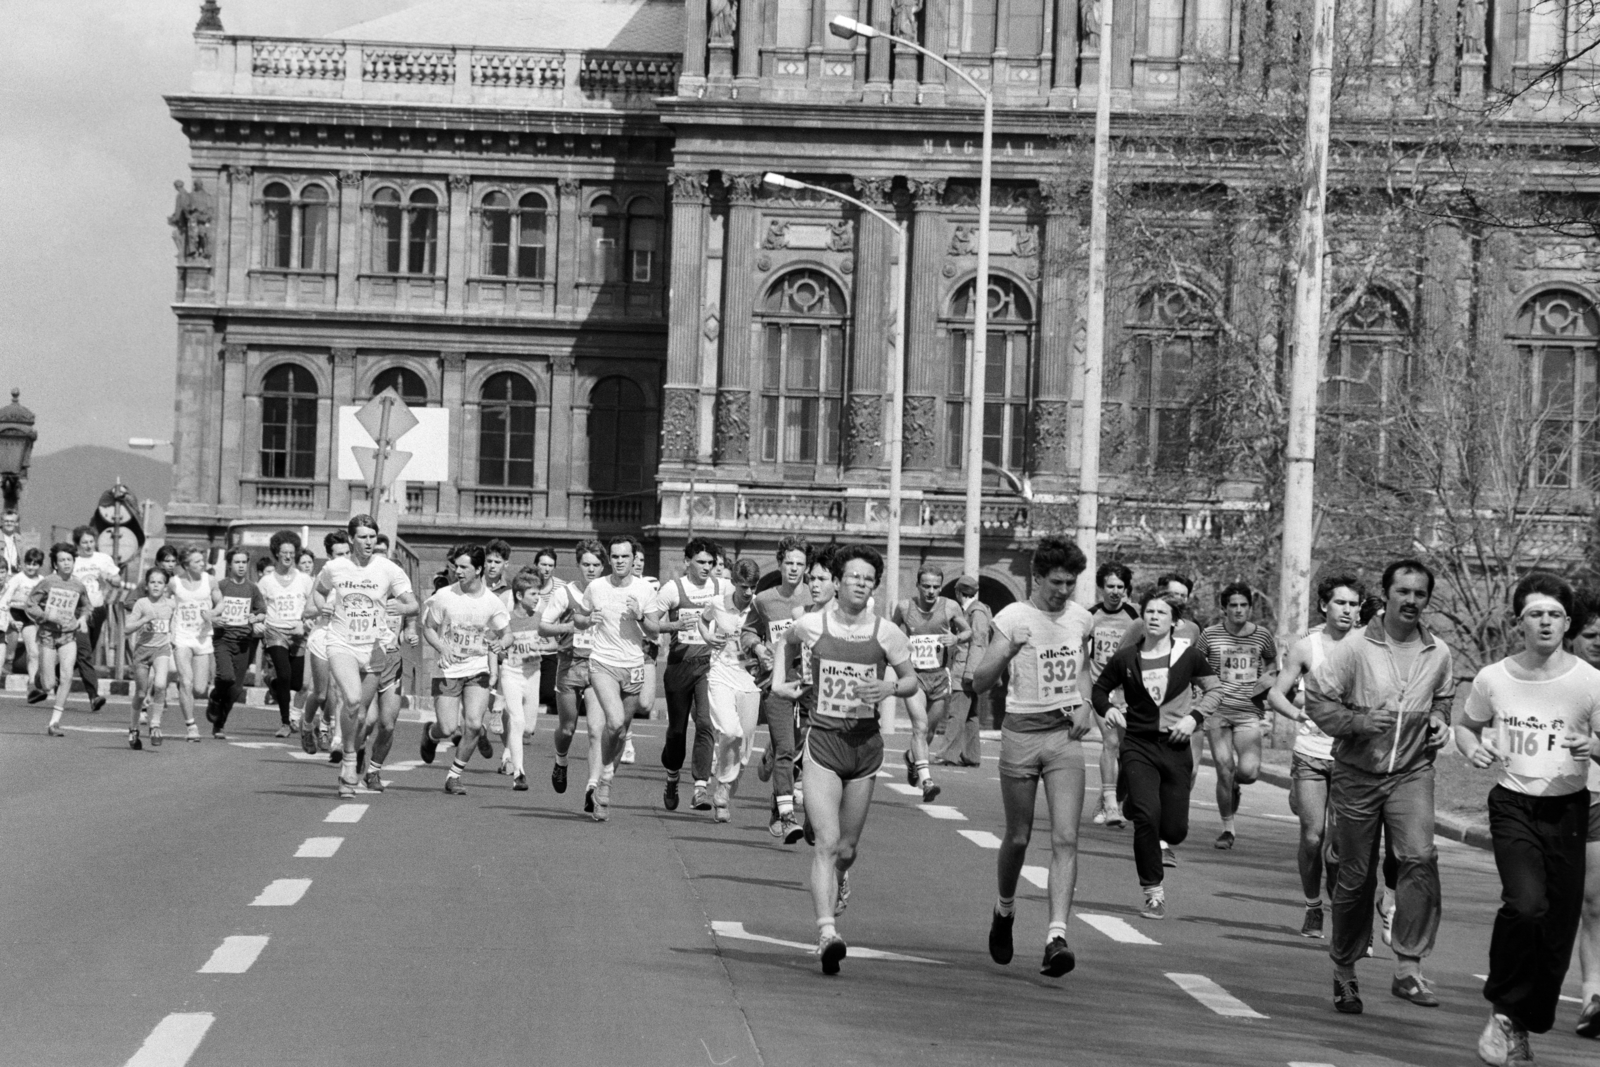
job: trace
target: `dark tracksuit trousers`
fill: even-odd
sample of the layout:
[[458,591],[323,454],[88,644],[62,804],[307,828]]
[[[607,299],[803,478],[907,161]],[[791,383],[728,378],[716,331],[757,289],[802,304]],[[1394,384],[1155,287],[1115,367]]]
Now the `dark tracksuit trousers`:
[[206,716],[215,730],[222,730],[234,705],[244,698],[243,682],[254,654],[257,639],[249,630],[219,629],[214,634],[215,664],[215,681],[208,700]]
[[98,695],[99,674],[94,664],[94,651],[98,647],[102,631],[108,616],[108,608],[104,605],[90,609],[87,615],[87,632],[80,630],[76,633],[75,642],[77,646],[75,669],[83,686],[87,698],[93,701]]
[[692,714],[695,730],[692,764],[692,773],[695,781],[710,781],[713,762],[713,740],[709,709],[708,684],[709,655],[686,655],[676,663],[670,662],[661,679],[668,710],[668,725],[662,756],[662,765],[668,772],[678,772],[682,767],[686,753],[688,725]]
[[1160,844],[1163,839],[1174,848],[1186,839],[1188,831],[1192,753],[1187,740],[1179,745],[1170,744],[1163,735],[1127,733],[1122,744],[1117,785],[1117,797],[1133,821],[1135,865],[1141,887],[1162,885],[1164,876]]

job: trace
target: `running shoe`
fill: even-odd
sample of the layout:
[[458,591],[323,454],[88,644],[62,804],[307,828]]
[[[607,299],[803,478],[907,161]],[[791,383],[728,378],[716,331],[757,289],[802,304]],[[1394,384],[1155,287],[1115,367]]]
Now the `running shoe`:
[[433,734],[431,724],[425,724],[423,736],[419,750],[419,755],[423,763],[431,765],[434,761],[439,741]]
[[493,747],[486,729],[480,732],[477,742],[477,750],[481,757],[488,759],[493,758]]
[[1176,868],[1179,864],[1174,850],[1169,845],[1161,848],[1162,862],[1163,867],[1168,868]]
[[1232,831],[1224,830],[1219,835],[1214,843],[1214,848],[1218,850],[1232,850],[1235,842],[1235,835]]
[[128,739],[128,745],[131,750],[142,750],[143,745],[138,730],[129,730]]
[[774,805],[769,816],[769,834],[775,838],[783,836],[783,822]]
[[1151,897],[1147,896],[1141,909],[1141,916],[1148,919],[1157,920],[1165,919],[1167,910],[1164,896]]
[[1069,948],[1065,937],[1058,936],[1051,939],[1045,947],[1040,973],[1050,977],[1062,977],[1073,970],[1076,962],[1075,955]]
[[1319,939],[1323,937],[1324,921],[1324,912],[1320,905],[1314,907],[1306,906],[1303,923],[1299,933],[1302,937]]
[[286,738],[290,736],[290,728],[288,724],[282,724],[275,732],[274,736],[277,738]]
[[991,924],[988,939],[989,952],[993,961],[1002,965],[1009,964],[1014,955],[1013,932],[1015,914],[1007,916],[993,910],[991,916]]
[[66,737],[65,732],[54,724],[49,723],[46,730],[47,736],[58,737]]
[[792,814],[786,814],[781,817],[783,843],[790,845],[797,843],[805,834],[805,830],[797,823]]
[[372,792],[381,793],[385,791],[385,787],[379,771],[375,770],[368,770],[364,777],[364,785],[366,789]]
[[922,785],[922,803],[932,803],[941,794],[941,788],[930,779]]
[[764,749],[762,757],[758,764],[758,780],[762,782],[770,781],[773,771],[773,747],[769,740],[768,746]]
[[1441,1003],[1421,976],[1410,976],[1403,978],[1396,976],[1391,985],[1391,995],[1422,1007],[1438,1007]]
[[525,773],[517,773],[514,777],[512,787],[514,791],[528,791],[527,777]]
[[463,796],[467,792],[460,780],[459,776],[453,775],[447,775],[443,789],[444,792],[451,795]]
[[1600,1038],[1600,994],[1590,996],[1580,1012],[1575,1032],[1579,1036],[1587,1038]]
[[917,785],[917,772],[915,762],[908,747],[903,756],[906,769],[907,785],[914,787]]
[[594,797],[596,789],[596,784],[590,784],[586,787],[583,808],[583,812],[592,814],[595,810],[594,803]]
[[219,729],[214,728],[211,735],[212,739],[218,741],[224,741],[228,739],[228,735],[226,733]]
[[559,794],[565,793],[568,783],[568,767],[558,764],[553,764],[550,779],[553,790]]
[[674,778],[670,778],[666,781],[663,796],[663,806],[670,811],[676,811],[679,806],[679,780]]
[[342,764],[344,756],[344,751],[342,739],[336,739],[330,743],[330,747],[328,753],[328,762],[332,765],[337,765]]
[[851,893],[850,889],[849,870],[836,870],[836,901],[834,909],[834,916],[842,914],[848,906]]
[[1481,1060],[1492,1067],[1505,1067],[1510,1061],[1517,1025],[1506,1016],[1491,1011],[1490,1017],[1479,1037],[1477,1047],[1478,1054]]
[[152,747],[160,747],[163,740],[162,732],[159,727],[152,727],[150,731],[150,743]]
[[515,776],[515,768],[508,748],[502,751],[502,759],[497,769],[498,774],[506,776]]
[[831,936],[824,935],[819,938],[818,953],[821,960],[822,970],[825,975],[836,975],[839,971],[841,962],[847,955],[847,944],[836,934]]
[[699,811],[711,810],[712,805],[708,789],[702,784],[696,783],[693,789],[691,800],[691,809]]
[[1092,820],[1093,824],[1098,825],[1105,825],[1107,821],[1107,812],[1103,801],[1095,811]]
[[623,751],[620,757],[620,763],[626,765],[631,765],[635,763],[636,757],[632,738],[628,736],[625,740]]
[[1336,976],[1334,980],[1334,1008],[1341,1014],[1363,1014],[1363,1003],[1360,996],[1358,982],[1355,978],[1347,979],[1341,979]]
[[26,702],[29,704],[39,704],[48,698],[48,692],[44,690],[34,688],[30,688],[27,693]]
[[318,751],[325,752],[330,751],[331,745],[331,737],[329,729],[326,725],[320,725],[317,729],[317,745]]
[[201,739],[197,724],[193,722],[186,723],[186,732],[185,739],[190,742],[199,743]]
[[603,780],[597,785],[594,794],[594,809],[592,815],[593,819],[598,822],[608,821],[609,813],[609,801],[610,783]]
[[97,713],[106,705],[107,699],[105,696],[97,695],[91,698],[90,705],[90,709],[92,713]]
[[140,726],[148,726],[150,721],[148,711],[141,711],[138,720]]
[[308,726],[302,726],[300,737],[301,748],[305,754],[315,756],[318,750],[316,733],[314,727]]
[[1383,941],[1386,945],[1392,944],[1392,931],[1395,909],[1395,903],[1391,900],[1386,911],[1384,907],[1383,897],[1380,897],[1377,907],[1381,920],[1381,934]]
[[1111,829],[1121,829],[1126,823],[1119,803],[1113,801],[1111,805],[1105,809],[1105,825]]
[[725,799],[720,798],[714,802],[713,808],[714,818],[715,822],[724,823],[729,822],[731,818],[731,813],[728,805]]
[[356,795],[356,783],[353,781],[348,781],[341,776],[338,781],[338,794],[341,799],[353,799]]

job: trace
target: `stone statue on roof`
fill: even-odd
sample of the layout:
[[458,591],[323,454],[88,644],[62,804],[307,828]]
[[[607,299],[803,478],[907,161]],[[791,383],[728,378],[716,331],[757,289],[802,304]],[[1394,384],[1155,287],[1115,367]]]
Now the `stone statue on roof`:
[[1086,41],[1090,47],[1096,48],[1100,47],[1102,17],[1100,0],[1080,0],[1080,38]]
[[892,0],[893,24],[893,34],[907,40],[914,41],[919,40],[917,17],[923,6],[923,0]]
[[710,0],[710,12],[709,35],[713,42],[732,42],[736,33],[738,21],[738,11],[737,0]]
[[173,212],[167,221],[173,232],[173,239],[180,262],[209,262],[211,257],[210,228],[214,218],[214,199],[198,178],[193,181],[192,191],[186,190],[181,180],[173,182],[177,193]]

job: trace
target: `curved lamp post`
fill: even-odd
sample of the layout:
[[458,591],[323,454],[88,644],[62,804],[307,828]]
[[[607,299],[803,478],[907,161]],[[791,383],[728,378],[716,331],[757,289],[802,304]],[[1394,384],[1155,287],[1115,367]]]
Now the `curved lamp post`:
[[11,389],[11,403],[0,410],[0,499],[0,505],[6,510],[17,509],[23,483],[26,479],[37,432],[34,428],[35,417],[33,412],[20,404],[20,389]]

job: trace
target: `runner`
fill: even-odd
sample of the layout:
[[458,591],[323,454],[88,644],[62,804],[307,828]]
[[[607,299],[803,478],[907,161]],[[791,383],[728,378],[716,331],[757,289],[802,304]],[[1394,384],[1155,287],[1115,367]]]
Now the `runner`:
[[152,747],[159,747],[163,740],[161,725],[166,705],[166,693],[173,662],[171,635],[175,601],[167,594],[170,581],[165,571],[156,566],[144,576],[144,596],[136,601],[124,627],[133,652],[130,657],[135,677],[135,687],[130,709],[129,747],[136,750],[140,749],[140,719],[149,706],[149,736]]
[[[804,831],[794,815],[794,796],[796,745],[796,701],[774,691],[769,677],[764,688],[761,710],[767,719],[768,743],[757,773],[764,780],[771,778],[773,796],[768,831],[788,844],[799,842]],[[811,596],[805,581],[811,554],[810,546],[804,538],[788,535],[778,545],[779,583],[755,595],[749,626],[758,640],[765,642],[774,656],[781,653],[785,636],[797,612],[810,604]]]
[[42,660],[42,679],[45,684],[54,683],[54,703],[46,734],[52,736],[66,736],[59,726],[70,689],[74,663],[78,649],[77,635],[87,630],[90,607],[85,584],[74,576],[75,549],[70,543],[58,542],[49,551],[54,570],[35,585],[28,604],[29,617],[37,624]]
[[[847,943],[837,934],[836,919],[850,901],[849,872],[854,863],[884,751],[877,717],[880,704],[888,696],[908,697],[918,689],[907,639],[898,629],[872,614],[868,605],[884,571],[879,552],[865,545],[847,545],[832,556],[830,569],[839,594],[835,603],[799,617],[784,637],[787,651],[805,650],[816,692],[806,738],[807,818],[816,832],[810,886],[819,930],[818,952],[824,974],[837,974],[847,953]],[[779,679],[780,691],[793,698],[801,693],[788,655],[783,656]],[[886,668],[893,668],[895,678],[885,678]]]
[[[309,597],[304,610],[309,628],[306,641],[306,649],[311,668],[312,685],[303,707],[300,722],[300,737],[303,751],[311,755],[330,749],[329,719],[337,720],[337,698],[330,699],[330,674],[327,657],[328,631],[327,625],[332,613],[319,610]],[[347,556],[350,552],[349,536],[345,530],[332,530],[324,536],[324,547],[329,561]]]
[[761,577],[759,563],[744,557],[733,564],[731,590],[724,600],[706,605],[697,624],[700,638],[713,650],[706,685],[714,739],[713,775],[715,782],[712,799],[715,821],[726,822],[730,820],[729,799],[736,792],[754,746],[762,694],[753,674],[771,671],[772,649],[747,627],[751,617],[754,590]]
[[219,584],[221,599],[214,617],[215,681],[207,704],[206,717],[212,728],[212,739],[225,740],[226,723],[234,705],[243,698],[245,675],[254,656],[257,636],[265,618],[265,604],[257,585],[248,579],[251,561],[249,551],[239,545],[226,552],[226,576]]
[[[1582,1004],[1576,1028],[1577,1035],[1588,1038],[1600,1038],[1600,760],[1591,756],[1587,784],[1590,795],[1590,809],[1586,840],[1586,872],[1582,920],[1578,940],[1582,987],[1581,992]],[[1592,666],[1600,667],[1600,596],[1590,590],[1581,590],[1578,599],[1578,607],[1582,622],[1571,639],[1572,652]]]
[[27,703],[38,703],[46,697],[40,684],[38,626],[26,610],[31,593],[43,576],[44,554],[39,548],[28,548],[23,555],[20,572],[11,575],[0,595],[0,607],[5,611],[8,627],[6,634],[4,668],[0,675],[9,673],[14,662],[16,642],[20,639],[24,645],[27,668]]
[[512,551],[511,547],[507,541],[496,538],[484,543],[483,580],[486,589],[502,599],[509,612],[510,606],[510,584],[506,574]]
[[[367,759],[366,746],[370,737],[373,742],[374,754],[380,767],[392,745],[394,729],[397,724],[403,692],[403,660],[400,648],[401,642],[415,649],[420,644],[416,615],[407,616],[401,613],[397,600],[392,596],[385,601],[384,611],[379,620],[382,625],[378,642],[383,651],[401,663],[395,674],[395,684],[374,694],[361,721],[355,742],[357,749],[357,775],[370,783],[374,776],[365,770]],[[388,559],[390,543],[387,535],[379,534],[373,554]],[[485,738],[480,741],[480,751],[489,757],[492,753]],[[376,791],[382,791],[382,780],[378,777]]]
[[695,731],[692,764],[694,783],[690,806],[695,810],[711,810],[713,806],[708,786],[712,771],[713,742],[707,682],[712,652],[699,633],[698,622],[703,610],[728,594],[728,584],[710,574],[721,551],[712,540],[696,537],[685,544],[685,575],[664,584],[650,603],[642,624],[647,635],[671,634],[671,644],[663,683],[669,720],[661,759],[667,774],[662,804],[671,812],[679,806],[679,777],[684,758],[691,713]]
[[524,763],[524,740],[536,733],[542,665],[541,652],[545,642],[539,635],[540,620],[548,596],[541,592],[542,578],[538,567],[524,567],[516,574],[511,586],[514,605],[510,614],[508,643],[503,654],[498,674],[503,705],[503,740],[513,766],[513,789],[520,792],[528,789]]
[[[425,639],[438,655],[433,691],[437,721],[426,726],[424,744],[436,743],[441,734],[454,734],[459,723],[461,735],[443,790],[450,795],[466,795],[461,779],[478,737],[487,732],[484,720],[495,684],[495,658],[490,652],[490,643],[505,644],[512,619],[501,598],[487,588],[484,580],[486,552],[480,545],[459,544],[450,549],[449,558],[457,581],[433,593],[423,614]],[[521,727],[515,732],[520,750]],[[431,754],[425,751],[424,759],[431,763]]]
[[280,531],[272,536],[269,545],[270,558],[274,565],[256,583],[267,608],[262,643],[272,667],[272,695],[279,708],[280,726],[275,737],[290,737],[292,694],[303,690],[306,632],[304,612],[312,584],[311,578],[297,566],[301,548],[299,537],[290,531]]
[[1582,914],[1585,873],[1585,840],[1590,821],[1589,768],[1600,749],[1600,672],[1562,647],[1576,608],[1572,587],[1552,573],[1535,571],[1518,582],[1510,601],[1522,640],[1522,651],[1479,670],[1453,732],[1458,749],[1479,770],[1501,765],[1496,783],[1487,797],[1490,831],[1502,892],[1489,947],[1489,972],[1482,992],[1493,1008],[1478,1041],[1479,1058],[1495,1067],[1533,1064],[1528,1035],[1546,1033],[1552,1027]]
[[604,579],[590,582],[571,607],[576,625],[596,629],[590,657],[590,680],[606,719],[600,752],[601,774],[593,796],[595,822],[608,820],[610,789],[626,740],[628,727],[637,714],[648,668],[644,649],[646,638],[640,624],[653,597],[649,585],[633,575],[635,555],[634,540],[625,536],[613,536],[608,546],[612,572]]
[[186,722],[186,740],[197,743],[201,740],[194,714],[195,699],[208,697],[215,665],[213,634],[214,611],[221,603],[222,595],[215,579],[205,567],[207,551],[198,546],[189,546],[180,553],[182,568],[171,589],[174,602],[172,641],[174,662],[179,681],[178,691],[180,708]]
[[[1188,832],[1193,752],[1188,739],[1221,703],[1222,689],[1207,659],[1186,639],[1173,636],[1181,609],[1158,587],[1141,602],[1141,626],[1144,636],[1139,647],[1121,649],[1108,661],[1091,693],[1097,711],[1122,731],[1117,799],[1128,809],[1133,822],[1135,864],[1144,900],[1141,914],[1148,919],[1166,918],[1164,883],[1165,849],[1181,845]],[[1114,707],[1109,696],[1120,688],[1125,698],[1124,707]],[[1192,698],[1196,685],[1203,691],[1199,702]]]
[[593,797],[600,781],[602,740],[605,720],[599,699],[590,685],[589,657],[593,647],[593,629],[576,626],[572,608],[581,598],[588,585],[605,573],[605,549],[597,540],[578,541],[575,552],[581,578],[575,582],[558,584],[546,605],[539,626],[540,635],[558,640],[559,650],[556,671],[556,704],[558,719],[555,737],[555,757],[551,775],[552,788],[558,793],[565,793],[568,782],[568,760],[581,708],[587,723],[589,776],[585,793],[584,812],[594,814]]
[[[643,688],[640,694],[640,705],[649,716],[655,706],[660,678],[660,646],[658,641],[647,639],[645,646],[647,665]],[[646,566],[643,543],[637,538],[631,538],[635,556],[633,576],[642,580],[649,586],[653,597],[660,591],[660,579],[645,574]],[[620,764],[628,765],[634,764],[636,756],[632,734],[632,721],[628,723]]]
[[107,590],[123,588],[121,568],[109,555],[97,550],[98,534],[91,525],[74,528],[72,536],[76,551],[73,574],[86,588],[90,607],[86,627],[77,631],[76,669],[93,712],[98,712],[107,700],[99,693],[99,675],[93,660],[108,613]]
[[1074,542],[1046,537],[1034,548],[1032,564],[1032,591],[1028,601],[1005,606],[994,619],[994,636],[973,680],[979,692],[992,688],[1009,666],[1010,684],[999,762],[1006,832],[997,856],[998,897],[991,916],[989,943],[991,958],[1003,965],[1012,960],[1016,890],[1032,835],[1038,786],[1043,779],[1050,825],[1051,859],[1048,878],[1049,916],[1041,973],[1058,978],[1073,970],[1076,958],[1068,946],[1067,928],[1077,880],[1078,828],[1084,799],[1085,767],[1081,741],[1092,725],[1092,710],[1084,699],[1083,660],[1094,622],[1088,612],[1069,598],[1087,559]]
[[312,610],[333,612],[326,641],[331,682],[341,700],[339,715],[342,735],[348,743],[340,753],[339,796],[354,797],[357,783],[356,752],[360,721],[374,693],[395,693],[393,700],[380,702],[380,740],[367,764],[366,787],[382,792],[381,769],[387,750],[399,709],[397,689],[401,665],[400,657],[384,648],[381,641],[387,626],[381,621],[389,598],[395,598],[400,616],[414,615],[419,607],[409,579],[397,565],[374,552],[379,534],[375,519],[365,514],[352,517],[346,525],[352,547],[349,556],[329,560],[319,574],[312,591]]
[[1299,724],[1291,758],[1290,808],[1299,817],[1300,835],[1297,862],[1303,891],[1305,911],[1300,933],[1303,937],[1322,938],[1324,926],[1323,888],[1325,876],[1330,905],[1338,861],[1328,848],[1328,792],[1333,769],[1332,741],[1304,711],[1304,678],[1319,668],[1326,658],[1326,651],[1352,633],[1364,594],[1363,585],[1352,576],[1323,577],[1318,586],[1318,604],[1325,623],[1313,628],[1289,649],[1283,668],[1267,696],[1274,711]]
[[[811,645],[803,641],[797,649],[786,640],[777,651],[789,664],[790,678],[798,678],[799,695],[795,699],[797,752],[795,765],[794,802],[797,808],[803,811],[805,806],[803,787],[806,746],[811,714],[816,706],[816,694],[812,672]],[[794,609],[794,619],[823,612],[836,598],[838,584],[833,573],[833,562],[842,545],[830,543],[815,552],[807,571],[807,589],[810,595],[810,605]],[[802,835],[808,845],[815,845],[815,831],[807,815],[803,818]],[[773,688],[778,692],[776,679]]]
[[964,574],[955,584],[955,599],[971,632],[971,638],[953,649],[951,666],[952,690],[950,717],[946,723],[943,743],[930,750],[930,761],[937,765],[975,767],[981,764],[981,721],[988,694],[978,694],[973,684],[974,671],[982,662],[992,635],[993,614],[978,597],[979,587],[978,579]]
[[[1090,610],[1094,623],[1088,680],[1092,686],[1130,628],[1139,621],[1139,613],[1129,601],[1132,592],[1133,574],[1128,566],[1120,562],[1110,562],[1097,567],[1096,582],[1099,598]],[[1101,799],[1093,818],[1094,824],[1117,828],[1124,826],[1123,813],[1117,801],[1118,762],[1121,734],[1117,728],[1102,720],[1099,724],[1101,728],[1102,749],[1100,755]],[[1121,691],[1112,694],[1113,705],[1122,706]]]
[[951,687],[948,660],[952,647],[970,641],[971,633],[959,605],[939,593],[945,582],[943,574],[936,566],[926,563],[917,571],[917,595],[893,606],[890,620],[908,636],[912,659],[919,681],[918,691],[907,701],[908,718],[925,721],[924,733],[913,735],[904,755],[908,785],[922,789],[923,803],[931,803],[942,790],[931,778],[929,754],[936,733],[947,717]]
[[1225,613],[1224,621],[1206,628],[1195,646],[1222,682],[1223,696],[1220,711],[1206,723],[1216,774],[1215,793],[1222,829],[1213,846],[1220,850],[1233,849],[1236,838],[1234,817],[1240,803],[1241,787],[1256,781],[1260,768],[1263,712],[1257,700],[1257,683],[1275,670],[1278,652],[1273,636],[1251,619],[1256,594],[1243,582],[1227,585],[1217,598]]

